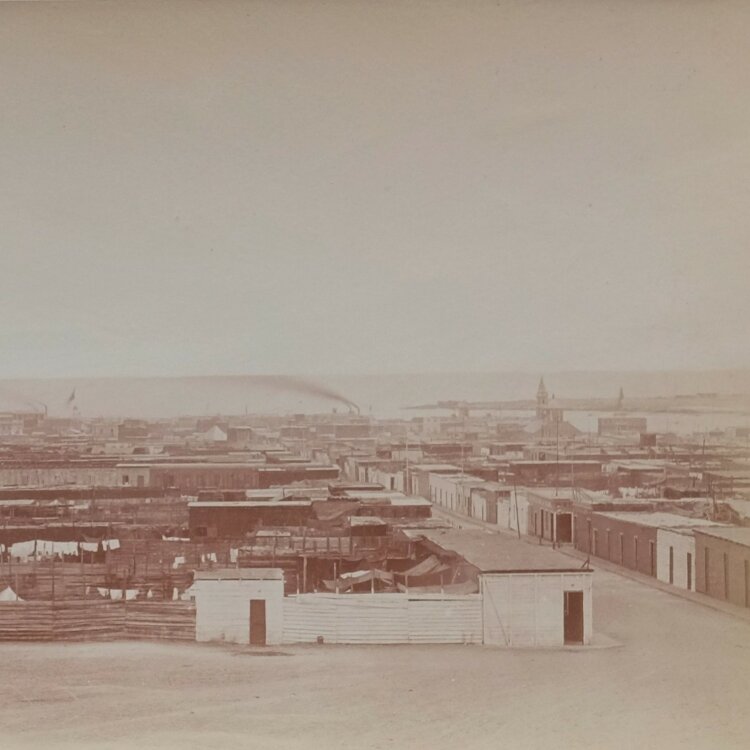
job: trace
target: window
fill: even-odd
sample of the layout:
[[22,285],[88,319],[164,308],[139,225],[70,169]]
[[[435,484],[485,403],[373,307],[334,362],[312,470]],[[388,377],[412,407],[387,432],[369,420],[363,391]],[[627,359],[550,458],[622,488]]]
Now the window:
[[129,483],[129,475],[122,475],[122,484],[124,485],[128,485]]

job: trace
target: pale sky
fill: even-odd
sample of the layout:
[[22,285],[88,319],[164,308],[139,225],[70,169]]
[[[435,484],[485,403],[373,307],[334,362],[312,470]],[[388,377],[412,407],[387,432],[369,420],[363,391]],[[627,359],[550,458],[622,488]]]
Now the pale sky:
[[0,377],[257,373],[332,373],[520,370],[713,368],[750,366],[750,43],[750,2],[462,2],[150,2],[0,4]]

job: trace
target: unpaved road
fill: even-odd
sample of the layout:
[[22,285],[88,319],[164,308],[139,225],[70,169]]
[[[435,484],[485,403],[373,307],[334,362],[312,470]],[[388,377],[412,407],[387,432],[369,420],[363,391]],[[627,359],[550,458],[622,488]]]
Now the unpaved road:
[[0,644],[0,747],[6,750],[21,748],[169,748],[293,750],[297,748],[424,748],[429,750],[555,748],[706,748],[750,748],[750,624],[608,572],[595,572],[595,626],[601,646],[585,650],[509,651],[479,647],[441,646],[354,647],[344,646],[285,647],[269,653],[215,646],[123,642],[84,644]]

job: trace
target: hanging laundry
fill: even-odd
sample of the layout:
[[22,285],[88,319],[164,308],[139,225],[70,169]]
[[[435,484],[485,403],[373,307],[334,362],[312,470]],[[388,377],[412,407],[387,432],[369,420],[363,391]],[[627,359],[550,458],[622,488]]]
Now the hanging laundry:
[[65,541],[62,542],[57,541],[53,542],[50,542],[51,554],[64,555],[74,555],[78,554],[78,543]]
[[177,588],[173,588],[173,593],[172,598],[175,602],[176,601],[179,599],[179,592]]
[[23,602],[24,600],[18,596],[12,588],[9,586],[0,592],[0,602]]
[[36,541],[34,540],[28,540],[30,541],[18,542],[11,545],[10,550],[10,554],[14,557],[26,557],[33,556],[35,551]]
[[237,548],[230,548],[230,552],[229,556],[232,563],[236,563],[238,559],[238,555],[239,551]]
[[90,552],[94,553],[98,551],[99,547],[99,542],[87,542],[85,541],[80,543],[81,550],[86,552]]
[[49,556],[54,554],[54,543],[46,540],[37,540],[36,543],[35,554],[42,556]]
[[100,595],[104,598],[109,598],[110,591],[107,588],[97,587],[97,590]]
[[146,595],[147,600],[148,599],[152,599],[153,597],[153,591],[150,587]]
[[116,601],[122,599],[123,591],[122,589],[111,589],[110,588],[109,593],[111,599]]
[[138,596],[139,590],[140,589],[127,589],[125,592],[125,597],[126,601],[134,600]]

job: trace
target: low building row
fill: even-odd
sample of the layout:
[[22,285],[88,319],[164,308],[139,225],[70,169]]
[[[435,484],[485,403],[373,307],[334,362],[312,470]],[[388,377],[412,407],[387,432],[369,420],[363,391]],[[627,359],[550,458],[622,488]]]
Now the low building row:
[[[383,593],[314,593],[285,595],[283,570],[276,568],[243,568],[196,572],[192,591],[197,607],[196,638],[200,641],[219,641],[259,645],[305,642],[348,643],[466,643],[510,647],[553,647],[591,644],[593,631],[592,608],[592,570],[575,565],[557,552],[496,534],[474,531],[413,529],[407,532],[421,561],[411,570],[424,569],[435,561],[440,569],[464,571],[464,583],[412,589],[402,586]],[[374,581],[373,576],[362,570],[359,578]],[[443,564],[454,557],[463,564]]]

